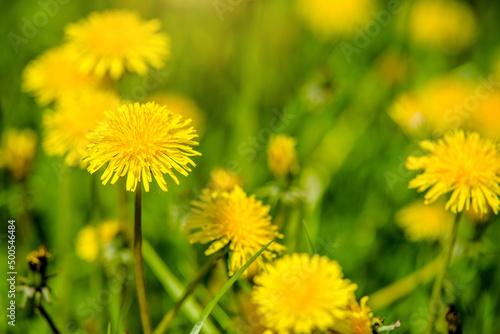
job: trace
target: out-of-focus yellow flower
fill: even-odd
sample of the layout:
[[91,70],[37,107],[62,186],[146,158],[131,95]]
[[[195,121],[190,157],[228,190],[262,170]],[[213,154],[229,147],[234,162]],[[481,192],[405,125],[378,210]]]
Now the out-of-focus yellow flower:
[[62,97],[56,104],[55,111],[47,111],[43,119],[43,125],[45,129],[45,137],[43,141],[43,147],[48,155],[65,156],[64,163],[70,166],[74,166],[79,164],[83,167],[86,164],[81,160],[88,155],[86,149],[90,142],[85,136],[105,118],[105,111],[115,109],[120,103],[120,98],[112,92],[92,90],[86,90],[79,93],[69,94]]
[[373,334],[372,326],[374,322],[373,315],[372,311],[366,304],[368,300],[367,296],[361,298],[360,303],[357,302],[353,294],[351,298],[350,303],[347,310],[347,315],[344,319],[340,319],[334,327],[334,332],[338,333],[347,334]]
[[454,215],[444,209],[444,205],[438,202],[426,205],[423,201],[417,201],[398,211],[395,218],[399,226],[403,228],[408,238],[413,241],[418,241],[422,240],[433,241],[444,238],[451,231],[454,220]]
[[297,158],[297,153],[295,149],[296,143],[295,139],[282,134],[280,134],[271,138],[268,144],[267,151],[268,165],[273,174],[277,177],[283,177],[297,172],[299,168]]
[[389,51],[381,56],[377,63],[377,70],[382,81],[389,85],[394,85],[399,84],[403,82],[407,79],[410,74],[410,63],[408,59],[404,57],[400,54],[393,51]]
[[97,228],[91,225],[83,227],[78,233],[76,241],[76,255],[87,262],[93,262],[97,257],[99,253],[99,247],[111,242],[120,231],[120,225],[118,221],[104,221]]
[[205,120],[203,112],[199,108],[194,101],[180,94],[176,93],[172,93],[156,93],[151,95],[146,99],[149,101],[154,101],[160,105],[165,105],[168,109],[181,115],[186,119],[192,119],[192,123],[198,134],[199,134],[201,137],[204,131]]
[[485,137],[496,140],[500,139],[500,93],[495,92],[489,96],[483,101],[482,100],[477,110],[471,113],[471,127]]
[[7,129],[3,135],[2,146],[0,150],[0,166],[9,170],[14,179],[21,180],[25,178],[31,167],[36,154],[37,142],[37,136],[35,132],[30,129],[19,130],[15,129]]
[[74,53],[68,47],[64,46],[54,48],[47,51],[27,65],[22,75],[22,87],[23,91],[33,94],[36,100],[39,105],[45,105],[66,95],[84,89],[94,88],[98,86],[99,82],[93,75],[80,73],[78,62]]
[[257,304],[257,309],[262,318],[264,326],[273,331],[280,333],[311,333],[317,331],[326,331],[336,326],[340,319],[345,319],[352,294],[357,287],[348,280],[343,278],[342,269],[338,263],[323,256],[315,255],[311,257],[306,254],[299,254],[296,253],[282,257],[267,265],[262,273],[254,279],[256,284],[252,292],[253,301]]
[[45,270],[43,269],[47,266],[48,260],[52,255],[48,250],[46,246],[42,245],[36,250],[29,253],[26,259],[29,266],[32,271],[40,272]]
[[221,167],[217,167],[211,171],[209,183],[209,187],[217,191],[230,191],[236,186],[243,187],[243,180],[240,176],[233,172]]
[[106,185],[110,180],[112,185],[121,177],[127,175],[126,189],[130,191],[135,191],[138,183],[142,180],[145,190],[149,192],[149,184],[154,176],[158,184],[163,191],[168,191],[167,184],[162,174],[167,174],[179,185],[179,180],[172,170],[173,169],[186,177],[191,170],[188,164],[196,166],[190,157],[202,154],[192,149],[199,143],[193,140],[197,137],[196,131],[190,125],[191,119],[184,120],[182,116],[152,102],[142,105],[138,103],[120,106],[115,110],[106,111],[106,119],[87,135],[91,143],[88,147],[88,156],[83,160],[89,162],[88,171],[92,174],[107,163],[106,169],[101,178]]
[[349,36],[355,34],[355,28],[360,26],[362,30],[365,24],[370,18],[370,12],[374,7],[373,0],[367,0],[338,1],[324,0],[297,0],[297,8],[298,12],[314,32],[323,37],[344,36]]
[[[189,243],[211,243],[210,247],[205,251],[206,256],[212,254],[229,244],[230,255],[229,274],[232,275],[239,269],[256,253],[265,245],[272,240],[283,237],[278,231],[277,226],[272,224],[269,214],[270,207],[262,205],[260,201],[256,200],[254,195],[248,196],[239,186],[235,186],[230,192],[220,192],[209,189],[204,189],[199,200],[192,203],[194,215],[187,218],[185,227],[188,231],[201,229],[188,236]],[[264,259],[271,260],[277,256],[275,255],[285,249],[283,245],[273,242],[256,261],[262,269]]]
[[469,46],[473,43],[477,33],[477,27],[475,18],[469,6],[465,2],[442,0],[423,0],[414,3],[411,9],[409,21],[409,35],[414,42],[425,47],[437,48],[452,52],[457,52]]
[[500,205],[500,185],[500,154],[496,146],[492,141],[482,138],[476,133],[465,134],[462,130],[456,130],[446,134],[443,139],[436,141],[420,141],[420,147],[429,153],[420,157],[410,156],[407,160],[406,165],[409,170],[423,170],[422,174],[417,175],[409,184],[409,188],[416,188],[420,192],[427,191],[425,195],[425,203],[430,204],[442,195],[451,192],[451,196],[445,207],[455,213],[471,208],[482,215],[486,214],[489,206],[497,215]]
[[67,43],[77,55],[81,65],[80,69],[86,73],[94,72],[97,77],[103,77],[108,71],[112,79],[119,79],[125,70],[143,75],[147,73],[149,64],[157,69],[162,67],[166,59],[170,54],[170,43],[167,35],[159,32],[161,25],[160,20],[143,21],[137,13],[129,10],[110,10],[99,13],[94,11],[89,17],[78,22],[67,26],[65,31]]
[[390,116],[406,133],[411,134],[418,132],[423,126],[426,120],[422,113],[422,108],[419,101],[416,97],[409,93],[402,93],[396,100],[390,108],[388,112]]

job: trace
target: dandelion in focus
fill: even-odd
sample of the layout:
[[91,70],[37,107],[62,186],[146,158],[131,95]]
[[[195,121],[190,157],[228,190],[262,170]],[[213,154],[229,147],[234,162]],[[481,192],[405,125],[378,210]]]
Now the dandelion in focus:
[[436,141],[420,141],[420,147],[429,153],[420,157],[410,156],[407,160],[406,165],[409,170],[423,170],[423,172],[410,181],[409,188],[415,188],[420,192],[427,191],[425,195],[425,203],[430,204],[442,195],[451,192],[451,195],[445,207],[454,213],[458,213],[471,208],[482,215],[487,213],[489,207],[496,215],[500,206],[500,201],[498,195],[500,195],[500,155],[495,144],[491,140],[483,139],[476,133],[465,134],[463,130],[456,130],[446,134],[443,139]]
[[243,179],[236,173],[221,167],[217,167],[212,170],[210,174],[209,187],[214,190],[223,192],[225,191],[229,192],[236,186],[243,187]]
[[462,50],[470,46],[474,41],[477,34],[477,24],[473,13],[471,9],[466,3],[462,2],[443,0],[434,1],[426,0],[422,0],[414,3],[411,9],[409,21],[409,34],[411,39],[417,44],[426,47],[435,48],[454,53]]
[[454,220],[454,215],[444,209],[442,203],[437,202],[427,205],[422,201],[417,201],[403,208],[396,213],[396,220],[399,226],[403,228],[408,238],[413,241],[419,241],[423,240],[430,241],[442,240],[449,234],[452,228]]
[[314,32],[323,37],[349,36],[355,34],[355,28],[359,26],[363,26],[370,20],[370,12],[374,7],[373,0],[367,0],[337,1],[323,0],[297,0],[297,10],[304,20]]
[[357,286],[343,277],[342,269],[338,263],[323,256],[315,255],[311,257],[306,254],[293,253],[266,265],[265,270],[255,278],[256,285],[252,292],[252,298],[262,319],[264,326],[273,331],[280,333],[311,333],[315,331],[326,331],[336,326],[341,321],[347,317],[347,310],[352,295]]
[[99,87],[99,81],[93,76],[89,74],[84,74],[80,72],[78,62],[74,53],[68,47],[64,46],[54,48],[47,51],[36,59],[29,63],[24,70],[22,76],[22,87],[23,91],[30,93],[34,96],[38,104],[42,106],[46,105],[66,95],[83,90]]
[[190,157],[202,155],[191,147],[199,144],[193,139],[197,137],[195,129],[190,125],[191,119],[184,119],[179,115],[153,102],[142,105],[138,103],[120,106],[114,111],[106,111],[107,118],[87,135],[91,143],[88,147],[88,156],[84,160],[89,162],[88,171],[92,174],[108,163],[101,179],[105,185],[111,180],[111,184],[116,183],[119,178],[127,175],[126,187],[128,191],[135,191],[138,183],[142,181],[146,191],[149,191],[149,184],[154,176],[162,191],[168,191],[167,184],[162,174],[167,174],[179,185],[179,180],[172,170],[173,169],[186,177],[191,170],[188,165],[196,166]]
[[45,132],[45,136],[43,142],[44,149],[49,156],[64,156],[64,163],[69,166],[84,165],[83,159],[87,156],[87,147],[90,143],[86,136],[90,131],[97,126],[100,121],[104,120],[106,110],[113,110],[120,104],[120,100],[118,96],[112,92],[92,90],[87,90],[77,94],[68,94],[62,97],[56,104],[55,111],[47,111],[43,118],[43,124]]
[[159,32],[161,25],[160,20],[143,21],[136,12],[125,10],[109,10],[100,13],[94,12],[89,17],[78,22],[67,26],[65,32],[67,43],[76,55],[78,60],[81,65],[80,69],[85,73],[93,73],[98,77],[102,77],[107,73],[115,80],[121,77],[125,70],[142,75],[147,73],[149,65],[155,68],[161,68],[169,55],[169,39],[167,35]]
[[18,129],[7,129],[3,135],[2,141],[2,145],[0,149],[0,166],[7,169],[16,180],[21,180],[25,179],[32,166],[36,153],[38,139],[36,133],[30,129],[16,130]]
[[[194,215],[187,218],[185,226],[186,231],[198,230],[188,236],[189,243],[211,243],[210,247],[205,251],[206,256],[212,254],[229,245],[230,254],[229,273],[231,276],[240,268],[256,253],[265,245],[272,240],[283,237],[277,230],[277,226],[273,225],[269,213],[270,207],[263,205],[260,201],[256,200],[254,195],[248,196],[239,186],[235,186],[231,191],[214,191],[210,189],[204,189],[199,200],[191,202]],[[265,260],[273,260],[277,254],[284,250],[284,246],[274,242],[267,249],[256,261],[261,269]]]
[[269,141],[267,149],[267,156],[269,168],[276,177],[285,177],[291,174],[296,174],[299,168],[297,157],[297,153],[295,149],[296,143],[295,139],[282,134],[275,136]]

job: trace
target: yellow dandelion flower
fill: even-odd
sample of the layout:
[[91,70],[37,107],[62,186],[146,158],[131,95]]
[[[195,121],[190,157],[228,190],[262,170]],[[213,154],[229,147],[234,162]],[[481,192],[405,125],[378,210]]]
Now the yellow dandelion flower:
[[[248,196],[239,186],[235,186],[230,192],[219,192],[208,189],[203,190],[199,200],[192,203],[194,215],[187,218],[185,227],[187,231],[201,229],[188,236],[189,243],[212,243],[204,254],[209,255],[216,252],[229,244],[230,255],[229,274],[232,275],[240,268],[256,253],[271,240],[284,237],[277,230],[277,226],[272,224],[269,214],[270,207],[262,205],[260,201],[256,200],[254,195]],[[257,260],[260,268],[263,264],[263,259],[270,260],[283,250],[284,246],[274,242],[267,249]]]
[[119,97],[112,92],[92,90],[85,90],[78,94],[69,94],[62,97],[56,104],[55,111],[47,111],[43,118],[43,124],[45,132],[45,136],[43,142],[43,146],[46,152],[50,156],[65,156],[64,163],[70,166],[74,166],[79,164],[83,167],[85,164],[82,159],[88,155],[86,149],[90,142],[85,136],[105,118],[105,111],[116,108],[120,103]]
[[348,309],[346,318],[340,320],[334,328],[334,331],[339,333],[346,334],[373,334],[372,326],[374,322],[373,314],[370,308],[366,305],[368,300],[368,296],[362,297],[359,304],[353,294]]
[[30,268],[34,271],[39,271],[46,267],[48,258],[49,258],[53,255],[48,251],[47,246],[43,245],[36,250],[29,253],[26,259]]
[[442,1],[431,0],[417,1],[412,7],[409,20],[409,34],[411,39],[416,43],[425,47],[438,48],[453,52],[462,50],[472,44],[477,33],[477,26],[475,18],[469,6],[463,2],[451,1],[446,0]]
[[417,241],[423,240],[432,241],[438,240],[445,237],[451,230],[454,222],[454,217],[450,212],[446,211],[441,203],[434,203],[427,205],[422,201],[417,201],[397,211],[395,218],[399,226],[400,226],[404,229],[405,233],[410,240]]
[[323,331],[333,328],[341,319],[345,319],[347,315],[346,311],[353,293],[357,286],[343,277],[342,269],[338,263],[323,256],[315,255],[311,257],[306,254],[299,254],[295,253],[283,257],[267,265],[262,273],[255,278],[256,287],[252,290],[252,297],[257,306],[258,313],[263,317],[263,323],[268,329],[281,333],[311,333],[316,330]]
[[78,62],[74,53],[67,47],[57,47],[47,51],[27,65],[22,75],[22,87],[23,91],[33,94],[36,100],[39,105],[46,105],[70,93],[77,92],[81,90],[98,87],[99,83],[94,76],[87,74],[80,73]]
[[192,119],[192,126],[196,129],[198,134],[202,136],[204,129],[205,120],[204,116],[202,112],[199,108],[194,101],[180,94],[168,92],[169,93],[158,93],[148,96],[147,101],[154,101],[161,105],[165,105],[169,110],[173,110],[178,113],[184,118],[188,119],[188,118]]
[[296,143],[295,139],[282,134],[270,138],[267,149],[267,155],[269,168],[276,177],[283,177],[297,172],[298,168],[297,153],[295,149]]
[[97,257],[99,253],[99,245],[104,245],[111,242],[120,231],[120,225],[118,221],[104,221],[97,228],[94,226],[86,226],[79,231],[76,240],[76,253],[78,257],[88,262],[93,262]]
[[389,116],[400,126],[402,130],[409,134],[417,133],[425,124],[426,120],[422,113],[422,107],[419,100],[411,94],[407,93],[403,93],[398,97],[388,111]]
[[420,157],[410,156],[407,160],[406,165],[409,170],[423,170],[423,172],[410,181],[409,188],[417,188],[418,192],[427,191],[425,198],[425,204],[432,203],[441,195],[451,192],[451,196],[446,204],[446,209],[450,209],[454,213],[461,212],[472,207],[474,211],[482,215],[488,213],[488,205],[496,215],[500,206],[500,201],[498,197],[500,193],[500,155],[495,145],[492,141],[482,138],[476,133],[465,134],[462,130],[456,130],[446,134],[443,139],[436,141],[422,141],[419,146],[430,153]]
[[373,0],[367,0],[337,1],[325,0],[297,0],[297,11],[314,32],[321,36],[327,37],[340,36],[345,36],[354,35],[356,27],[360,26],[364,27],[365,23],[370,20],[370,12],[374,7]]
[[0,150],[0,166],[1,166],[9,170],[14,179],[21,180],[25,178],[31,168],[36,153],[37,143],[37,136],[35,132],[29,129],[20,130],[12,129],[7,129],[3,135],[2,146]]
[[221,167],[217,167],[212,170],[210,174],[209,187],[217,191],[230,191],[236,186],[243,187],[243,181],[241,177],[235,173],[231,171]]
[[158,32],[161,26],[160,20],[152,20],[144,22],[137,13],[127,10],[110,10],[99,13],[93,12],[88,18],[67,26],[65,33],[68,44],[77,55],[81,63],[81,70],[85,73],[93,72],[97,77],[103,77],[108,71],[112,79],[119,79],[125,70],[143,75],[147,73],[149,65],[156,68],[161,68],[169,54],[169,40],[166,34]]
[[89,162],[88,171],[92,174],[108,162],[106,169],[101,178],[105,186],[110,180],[112,185],[121,177],[127,175],[126,189],[130,191],[136,191],[137,183],[142,181],[147,192],[153,175],[163,192],[168,190],[163,174],[167,174],[179,185],[179,180],[172,170],[173,169],[186,177],[191,170],[188,165],[197,166],[190,157],[202,154],[191,148],[199,143],[193,140],[197,136],[196,131],[190,125],[191,119],[185,120],[179,115],[153,102],[142,105],[138,103],[123,105],[114,110],[106,112],[106,119],[87,135],[91,143],[88,147],[88,156],[83,160]]
[[478,109],[471,113],[470,124],[472,128],[483,136],[492,139],[496,140],[500,139],[500,93],[496,92],[489,96],[483,101],[479,105]]

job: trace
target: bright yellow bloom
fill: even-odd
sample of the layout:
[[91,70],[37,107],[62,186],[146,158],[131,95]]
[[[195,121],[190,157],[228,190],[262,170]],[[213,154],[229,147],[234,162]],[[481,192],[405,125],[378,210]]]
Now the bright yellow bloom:
[[492,139],[496,140],[500,139],[500,93],[494,92],[483,101],[482,100],[477,110],[474,111],[471,115],[470,123],[472,128],[483,136]]
[[388,112],[390,117],[400,126],[402,130],[409,134],[415,133],[419,131],[425,123],[425,118],[422,113],[422,108],[419,101],[416,97],[411,94],[403,93],[396,100],[390,108]]
[[24,179],[28,173],[35,157],[37,146],[37,136],[35,132],[29,129],[20,130],[12,129],[7,129],[3,135],[2,146],[0,150],[0,166],[1,166],[9,170],[12,176],[17,180]]
[[295,149],[296,141],[292,138],[282,134],[280,134],[271,138],[268,144],[267,151],[268,164],[270,169],[276,177],[281,177],[296,173],[298,169],[297,153]]
[[111,242],[120,231],[120,225],[118,221],[105,221],[96,228],[96,227],[90,225],[83,228],[78,232],[76,243],[76,253],[78,257],[88,262],[93,262],[97,257],[99,253],[99,247]]
[[373,334],[372,327],[374,322],[373,315],[370,308],[366,304],[368,300],[367,296],[361,298],[359,305],[353,294],[350,302],[346,318],[339,321],[334,327],[334,332],[338,333],[347,334]]
[[199,144],[192,139],[197,137],[196,131],[190,125],[191,119],[185,120],[179,115],[153,102],[142,105],[138,103],[123,105],[114,110],[106,112],[107,118],[86,136],[92,142],[88,147],[88,157],[83,160],[89,162],[88,171],[92,174],[108,162],[107,167],[101,178],[106,185],[111,179],[111,185],[128,173],[126,188],[130,191],[136,191],[137,183],[142,181],[147,193],[153,176],[163,191],[168,191],[167,184],[162,174],[167,174],[179,185],[179,180],[172,170],[173,169],[186,177],[191,170],[188,165],[197,166],[189,157],[202,155],[191,147]]
[[154,101],[161,105],[165,105],[169,110],[173,110],[178,113],[184,118],[188,119],[188,118],[192,119],[192,126],[196,129],[198,134],[201,136],[203,135],[205,122],[204,115],[195,102],[184,96],[180,94],[176,93],[158,93],[150,95],[147,99],[149,101]]
[[119,79],[125,70],[143,75],[147,73],[149,64],[156,68],[161,68],[170,53],[169,46],[169,39],[166,34],[158,32],[161,26],[160,20],[143,21],[136,12],[125,10],[109,10],[100,13],[94,12],[89,17],[78,22],[67,26],[65,33],[68,44],[78,56],[81,63],[81,69],[86,73],[92,72],[99,77],[103,77],[108,71],[112,79]]
[[422,201],[417,201],[397,211],[396,220],[399,226],[403,228],[408,238],[414,241],[426,240],[433,241],[443,238],[451,231],[455,217],[450,212],[446,211],[441,203],[434,203],[427,205]]
[[422,46],[443,49],[446,51],[453,52],[459,51],[471,45],[475,38],[477,31],[476,21],[470,8],[467,4],[463,2],[443,0],[425,0],[414,3],[411,11],[409,21],[409,34],[412,40]]
[[257,305],[257,310],[262,317],[264,325],[268,328],[279,333],[309,334],[316,330],[323,331],[333,328],[341,320],[346,318],[351,297],[357,286],[343,277],[342,269],[338,263],[323,256],[315,255],[311,257],[306,254],[293,253],[266,265],[264,272],[255,278],[256,285],[252,293],[253,300]]
[[406,165],[409,170],[423,170],[423,172],[410,181],[409,188],[416,188],[420,192],[428,190],[425,196],[425,204],[433,203],[441,195],[451,192],[451,196],[445,207],[455,213],[471,208],[482,215],[488,213],[488,205],[496,215],[500,206],[500,201],[498,197],[500,193],[500,155],[495,145],[492,141],[480,138],[477,133],[464,134],[463,130],[456,130],[446,134],[443,139],[436,141],[422,141],[419,146],[430,153],[420,157],[408,157]]
[[105,118],[105,111],[114,109],[120,104],[120,100],[118,96],[111,92],[92,90],[88,90],[77,94],[69,94],[62,97],[56,104],[55,111],[47,111],[43,119],[43,125],[45,129],[45,137],[42,145],[49,156],[65,156],[64,163],[70,166],[74,166],[79,164],[83,167],[86,164],[81,160],[88,155],[86,149],[90,142],[85,136]]
[[324,37],[343,36],[349,36],[355,34],[355,28],[359,27],[363,30],[365,25],[370,19],[370,12],[374,7],[373,0],[367,0],[336,1],[326,0],[297,0],[297,9],[299,13],[314,32]]
[[22,89],[26,92],[32,93],[39,105],[45,105],[64,96],[69,93],[77,92],[83,89],[93,88],[98,86],[98,80],[91,75],[80,73],[79,66],[75,54],[71,52],[68,47],[57,47],[47,51],[27,65],[23,73]]
[[242,178],[235,173],[226,169],[221,167],[217,167],[212,170],[210,176],[209,187],[217,191],[230,191],[236,186],[243,187],[243,182]]
[[[235,186],[230,192],[219,192],[208,189],[203,190],[199,200],[192,203],[194,215],[187,218],[185,226],[186,231],[201,229],[188,236],[189,243],[199,242],[203,244],[212,243],[204,254],[209,255],[216,252],[229,244],[230,255],[229,274],[232,275],[240,268],[256,253],[265,245],[272,240],[283,237],[277,230],[277,226],[272,224],[269,214],[270,207],[262,205],[260,201],[256,200],[254,195],[248,196],[239,186]],[[280,253],[285,247],[274,242],[267,249],[256,261],[262,267],[263,259],[272,260],[276,256],[275,252]]]

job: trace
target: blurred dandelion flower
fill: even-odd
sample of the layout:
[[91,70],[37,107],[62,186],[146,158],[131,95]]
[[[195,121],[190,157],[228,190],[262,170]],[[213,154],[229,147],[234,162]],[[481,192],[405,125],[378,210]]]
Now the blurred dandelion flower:
[[98,226],[97,228],[90,225],[83,228],[78,232],[76,243],[76,255],[87,262],[93,262],[97,257],[99,253],[99,245],[105,245],[111,242],[120,231],[120,225],[118,221],[105,221]]
[[426,120],[422,113],[422,108],[420,103],[416,97],[408,93],[404,93],[397,97],[397,98],[390,108],[388,112],[389,115],[393,120],[396,123],[400,126],[402,130],[409,134],[417,133],[425,124]]
[[93,75],[80,73],[78,62],[75,54],[67,47],[64,46],[51,49],[47,51],[27,65],[22,74],[22,88],[24,92],[32,93],[39,105],[46,105],[62,97],[69,93],[77,92],[83,89],[94,88],[98,86],[99,82]]
[[217,167],[212,170],[210,174],[209,187],[217,191],[230,191],[236,186],[243,187],[243,181],[241,177],[235,173],[231,171],[221,167]]
[[50,156],[65,156],[64,163],[70,166],[74,166],[79,164],[83,167],[86,163],[81,160],[88,155],[86,149],[90,142],[85,136],[105,118],[105,111],[115,109],[120,103],[120,98],[115,94],[111,92],[94,90],[87,90],[77,94],[68,94],[62,97],[56,104],[55,111],[47,111],[43,118],[43,124],[45,131],[45,137],[43,141],[43,146],[46,152]]
[[373,0],[367,0],[337,1],[325,0],[297,0],[297,11],[303,18],[313,31],[319,35],[326,37],[341,36],[349,36],[354,34],[356,26],[364,25],[370,18],[370,12],[374,7]]
[[482,138],[476,133],[465,134],[462,130],[456,130],[446,134],[443,139],[434,142],[428,141],[420,141],[420,147],[430,153],[420,157],[409,156],[405,165],[411,170],[423,170],[423,172],[410,181],[409,188],[416,188],[420,192],[428,190],[425,196],[425,204],[433,203],[441,195],[451,192],[451,196],[445,207],[455,213],[471,208],[482,215],[487,213],[490,206],[496,215],[500,206],[499,194],[500,196],[500,155],[495,145],[492,141]]
[[299,168],[297,158],[297,153],[295,149],[296,143],[295,139],[285,135],[281,134],[275,136],[269,141],[267,149],[267,155],[269,168],[276,177],[282,177],[287,176],[290,174],[295,174]]
[[166,93],[158,93],[148,96],[147,101],[154,101],[160,105],[164,105],[170,110],[174,110],[184,118],[188,118],[192,119],[192,123],[193,127],[197,130],[198,135],[202,136],[204,129],[205,121],[203,112],[199,108],[194,101],[182,95],[177,93],[168,92]]
[[343,277],[342,269],[338,263],[323,256],[315,255],[311,257],[306,254],[293,253],[266,265],[265,270],[255,278],[256,287],[252,290],[252,297],[257,306],[258,313],[262,315],[264,325],[271,330],[281,333],[311,333],[315,331],[325,331],[334,327],[340,321],[346,319],[348,306],[352,295],[357,286]]
[[410,240],[417,241],[423,240],[432,241],[438,240],[443,238],[451,232],[454,220],[454,215],[445,210],[442,203],[434,203],[427,205],[422,201],[417,201],[404,207],[396,213],[396,220],[399,226],[403,228],[407,236]]
[[37,272],[41,272],[45,273],[45,269],[48,263],[48,259],[52,256],[45,245],[42,245],[36,250],[29,253],[26,259],[27,262],[30,269],[31,270]]
[[[219,192],[208,189],[203,190],[199,200],[192,203],[194,215],[187,218],[185,226],[186,230],[202,229],[188,236],[189,243],[199,242],[203,244],[212,242],[210,246],[205,252],[206,256],[212,254],[229,244],[230,255],[229,274],[232,275],[240,268],[258,251],[271,240],[284,237],[277,230],[277,226],[273,225],[269,213],[270,207],[262,205],[260,201],[256,200],[254,195],[248,196],[239,186],[235,186],[230,192]],[[286,247],[274,242],[268,248],[256,261],[261,268],[263,264],[263,259],[270,260],[276,257],[276,253],[281,252]]]
[[67,43],[76,54],[81,64],[81,70],[85,73],[93,72],[97,77],[103,77],[108,71],[112,79],[119,79],[125,70],[143,75],[147,73],[149,65],[160,69],[169,55],[169,39],[166,34],[158,32],[161,26],[160,20],[143,21],[136,12],[125,10],[109,10],[100,13],[94,12],[87,18],[76,23],[68,25],[65,31]]
[[29,129],[20,130],[14,129],[7,129],[3,135],[2,145],[0,149],[0,165],[8,170],[16,180],[21,180],[25,178],[30,170],[36,153],[37,145],[37,135],[33,130]]
[[470,124],[472,128],[483,136],[491,139],[496,140],[500,139],[500,93],[496,92],[490,95],[484,100],[480,102],[478,109],[471,113]]
[[167,174],[179,185],[179,180],[172,170],[173,169],[186,177],[191,170],[188,165],[197,166],[189,157],[202,155],[191,147],[199,144],[192,139],[197,137],[195,129],[190,126],[191,119],[184,119],[179,115],[153,102],[145,104],[138,103],[119,106],[116,111],[106,111],[107,118],[86,136],[92,142],[88,147],[88,156],[83,160],[89,162],[88,171],[92,174],[108,162],[106,169],[101,178],[103,184],[107,184],[110,180],[112,185],[121,177],[127,175],[126,190],[135,191],[138,183],[142,181],[147,192],[153,175],[163,192],[168,190],[163,174]]
[[372,334],[373,332],[372,328],[374,323],[380,323],[373,318],[373,314],[370,308],[366,305],[368,300],[368,296],[362,297],[359,304],[353,295],[350,301],[347,312],[347,316],[343,319],[337,322],[337,323],[334,327],[334,331],[339,333],[346,334]]
[[414,3],[410,13],[409,24],[409,33],[412,40],[419,45],[426,47],[439,48],[451,52],[457,52],[469,46],[473,43],[477,33],[477,27],[475,18],[469,6],[463,2],[440,0],[425,0]]

